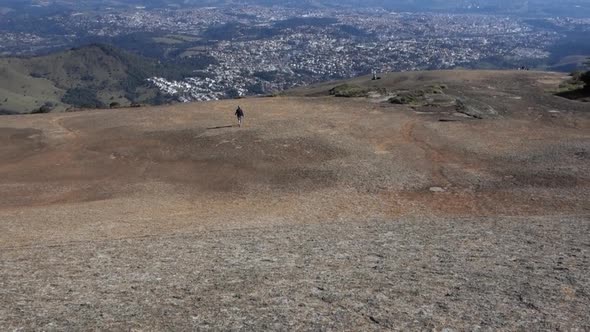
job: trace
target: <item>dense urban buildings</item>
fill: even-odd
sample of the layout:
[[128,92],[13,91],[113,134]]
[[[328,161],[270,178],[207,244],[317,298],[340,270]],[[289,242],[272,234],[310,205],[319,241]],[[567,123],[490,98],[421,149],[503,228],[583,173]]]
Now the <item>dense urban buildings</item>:
[[44,16],[30,22],[45,28],[36,29],[23,23],[9,29],[6,23],[0,33],[0,53],[4,55],[29,55],[90,42],[103,41],[166,61],[174,61],[201,57],[214,58],[205,69],[187,73],[183,81],[173,81],[158,77],[151,78],[149,82],[180,101],[209,100],[246,95],[265,94],[304,84],[333,79],[352,77],[376,71],[380,72],[467,67],[533,67],[546,64],[551,55],[551,50],[567,31],[590,32],[590,19],[558,18],[531,19],[501,15],[422,13],[393,12],[381,9],[317,9],[311,10],[277,7],[249,6],[234,8],[224,8],[148,9],[138,6],[124,11],[111,9]]

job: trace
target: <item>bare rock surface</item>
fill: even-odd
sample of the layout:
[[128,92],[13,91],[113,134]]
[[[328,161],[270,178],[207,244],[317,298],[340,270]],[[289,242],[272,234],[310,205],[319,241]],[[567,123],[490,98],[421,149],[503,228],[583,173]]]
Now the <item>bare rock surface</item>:
[[0,325],[4,331],[20,328],[42,330],[214,329],[223,330],[441,330],[448,327],[457,330],[576,330],[590,330],[590,320],[587,311],[590,300],[590,219],[586,217],[483,218],[374,220],[361,222],[294,225],[73,243],[58,246],[5,249],[1,251]]
[[453,105],[431,103],[395,104],[370,98],[339,98],[328,93],[339,81],[292,91],[281,97],[242,99],[238,102],[246,112],[245,125],[238,129],[234,120],[235,100],[141,108],[0,117],[0,330],[437,330],[589,330],[590,276],[590,111],[587,105],[549,94],[561,81],[561,74],[536,72],[443,71],[385,74],[380,81],[358,78],[349,83],[369,91],[415,91],[438,85],[448,96],[462,96],[492,107],[497,116],[476,118],[458,113]]

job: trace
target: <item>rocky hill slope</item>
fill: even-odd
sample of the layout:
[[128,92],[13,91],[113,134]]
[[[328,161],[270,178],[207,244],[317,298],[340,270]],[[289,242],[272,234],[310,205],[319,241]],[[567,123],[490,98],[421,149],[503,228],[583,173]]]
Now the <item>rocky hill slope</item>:
[[[588,329],[590,232],[590,111],[588,104],[557,97],[552,93],[565,78],[562,74],[518,71],[447,71],[387,74],[375,82],[366,77],[347,82],[331,83],[294,91],[285,96],[238,100],[246,115],[245,126],[238,128],[234,117],[235,100],[128,109],[2,117],[0,128],[0,289],[0,329],[233,329],[444,330],[499,330]],[[329,92],[346,94],[352,90],[367,97],[337,97]]]

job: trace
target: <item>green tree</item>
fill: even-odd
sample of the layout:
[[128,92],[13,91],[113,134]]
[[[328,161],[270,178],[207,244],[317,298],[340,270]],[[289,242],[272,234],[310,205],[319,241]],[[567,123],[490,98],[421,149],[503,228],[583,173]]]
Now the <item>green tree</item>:
[[46,102],[45,104],[38,108],[31,111],[31,114],[42,114],[51,112],[54,106],[54,104],[50,102]]
[[62,102],[78,107],[89,108],[101,108],[105,106],[97,97],[96,91],[86,88],[71,88],[73,89],[68,89],[62,98]]

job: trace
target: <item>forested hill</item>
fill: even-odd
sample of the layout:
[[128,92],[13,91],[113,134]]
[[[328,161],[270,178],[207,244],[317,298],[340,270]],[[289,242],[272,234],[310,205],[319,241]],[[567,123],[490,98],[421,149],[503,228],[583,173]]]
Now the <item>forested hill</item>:
[[149,85],[146,79],[155,76],[164,77],[171,80],[177,80],[191,75],[193,71],[214,63],[214,59],[203,57],[180,60],[174,63],[164,63],[127,52],[108,45],[94,44],[39,57],[21,58],[0,58],[0,114],[58,111],[73,107],[96,108],[126,106],[134,103],[153,104],[168,102],[168,98],[160,94],[158,89]]

